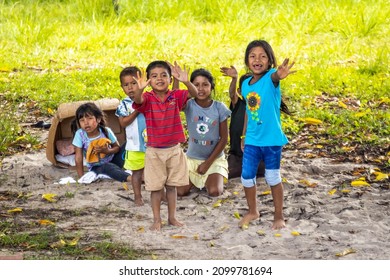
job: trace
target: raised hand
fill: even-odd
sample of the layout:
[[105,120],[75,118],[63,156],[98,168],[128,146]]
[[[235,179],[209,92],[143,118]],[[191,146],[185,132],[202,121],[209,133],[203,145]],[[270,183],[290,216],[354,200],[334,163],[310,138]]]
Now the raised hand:
[[278,66],[276,74],[280,81],[281,80],[285,78],[290,74],[294,73],[297,71],[292,71],[290,70],[293,66],[295,63],[296,62],[292,62],[289,66],[289,58],[286,58],[281,65]]
[[183,83],[188,82],[188,71],[185,66],[184,69],[181,69],[181,68],[177,63],[175,60],[174,65],[170,64],[169,64],[171,68],[172,74],[172,76],[178,80],[178,81],[183,82]]
[[231,67],[222,67],[220,68],[220,72],[223,73],[224,76],[228,76],[232,78],[236,78],[238,77],[238,73],[235,67],[233,66],[229,66]]
[[137,72],[137,77],[134,77],[134,78],[138,85],[140,91],[142,92],[150,83],[150,79],[146,80],[144,79],[145,75],[141,75],[141,73],[139,72]]

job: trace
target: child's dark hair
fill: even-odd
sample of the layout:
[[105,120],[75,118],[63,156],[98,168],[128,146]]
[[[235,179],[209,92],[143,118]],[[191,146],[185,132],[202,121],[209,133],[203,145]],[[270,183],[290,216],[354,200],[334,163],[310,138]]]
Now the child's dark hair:
[[205,77],[210,83],[211,85],[211,90],[214,90],[215,88],[215,83],[214,78],[211,73],[208,70],[201,68],[193,71],[190,78],[192,84],[196,77],[201,76]]
[[141,72],[139,68],[135,66],[131,66],[124,68],[120,73],[119,77],[121,82],[122,82],[122,78],[126,76],[133,76],[137,77],[137,75],[138,71],[141,75]]
[[80,126],[79,120],[84,117],[87,116],[93,116],[97,118],[97,119],[100,118],[99,126],[102,130],[104,134],[107,138],[108,136],[108,132],[106,128],[106,124],[105,115],[103,111],[94,103],[93,102],[90,102],[80,105],[76,111],[75,115],[75,119],[71,125],[73,134],[75,134],[75,133]]
[[255,47],[259,47],[263,48],[269,60],[269,65],[268,69],[276,67],[277,65],[276,57],[275,56],[272,48],[269,44],[269,43],[263,40],[255,40],[251,42],[250,42],[247,47],[245,53],[245,64],[248,68],[249,59],[249,55],[251,50]]
[[239,79],[239,86],[237,86],[241,89],[242,89],[242,85],[244,81],[245,80],[250,77],[252,77],[252,74],[250,73],[246,73],[242,75],[241,75]]
[[146,69],[147,79],[149,79],[150,71],[155,68],[160,67],[165,68],[168,72],[170,78],[172,76],[171,69],[169,65],[166,61],[156,60],[158,61],[154,61],[149,64]]

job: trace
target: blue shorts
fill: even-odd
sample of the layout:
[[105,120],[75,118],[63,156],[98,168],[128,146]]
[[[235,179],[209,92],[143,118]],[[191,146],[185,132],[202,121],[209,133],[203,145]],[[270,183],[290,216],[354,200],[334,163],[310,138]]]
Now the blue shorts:
[[242,171],[242,175],[241,175],[244,186],[249,187],[249,180],[253,183],[252,186],[256,185],[256,175],[259,163],[263,160],[265,167],[266,172],[270,170],[280,170],[281,155],[282,151],[282,146],[269,146],[261,147],[250,145],[245,145],[244,150],[243,156]]

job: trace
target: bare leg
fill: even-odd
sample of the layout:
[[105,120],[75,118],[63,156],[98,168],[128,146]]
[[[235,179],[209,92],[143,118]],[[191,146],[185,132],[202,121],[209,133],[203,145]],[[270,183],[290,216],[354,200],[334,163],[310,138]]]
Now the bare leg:
[[275,211],[274,216],[274,221],[272,227],[273,230],[284,228],[285,226],[284,218],[283,213],[283,198],[284,200],[283,193],[283,187],[282,183],[280,183],[270,188],[272,189],[271,190],[273,198],[273,199]]
[[176,217],[176,210],[177,194],[176,187],[168,186],[166,186],[166,195],[168,203],[168,222],[170,225],[179,226],[183,226],[184,224],[177,220]]
[[177,196],[181,196],[180,197],[189,195],[190,191],[192,187],[192,185],[190,184],[186,186],[184,186],[178,187],[177,190]]
[[151,203],[153,215],[153,223],[151,227],[150,226],[150,230],[159,231],[161,230],[162,223],[160,213],[161,201],[163,193],[163,189],[159,191],[152,191],[151,194]]
[[221,174],[215,173],[209,175],[205,183],[206,188],[209,195],[214,197],[219,196],[223,193],[224,183],[224,178]]
[[140,206],[144,205],[144,203],[141,192],[142,178],[143,173],[143,169],[139,169],[141,170],[137,170],[133,171],[132,178],[132,188],[133,186],[135,204],[136,206]]
[[248,188],[244,187],[245,194],[248,206],[249,209],[247,214],[241,219],[239,223],[239,227],[242,227],[243,225],[247,225],[252,221],[259,218],[259,214],[257,208],[256,185]]

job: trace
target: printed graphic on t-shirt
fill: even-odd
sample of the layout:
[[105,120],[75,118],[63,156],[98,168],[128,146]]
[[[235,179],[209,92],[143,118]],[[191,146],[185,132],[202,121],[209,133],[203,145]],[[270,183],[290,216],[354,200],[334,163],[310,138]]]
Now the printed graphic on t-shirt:
[[195,116],[193,122],[197,122],[196,129],[198,139],[194,138],[191,139],[194,143],[199,145],[206,146],[213,145],[215,141],[205,140],[204,140],[210,130],[210,126],[215,126],[218,124],[218,120],[215,120],[210,118],[206,116]]
[[251,119],[258,123],[259,124],[261,124],[259,113],[259,111],[261,104],[261,98],[259,94],[255,92],[250,92],[247,96],[247,104],[249,111],[251,115]]

